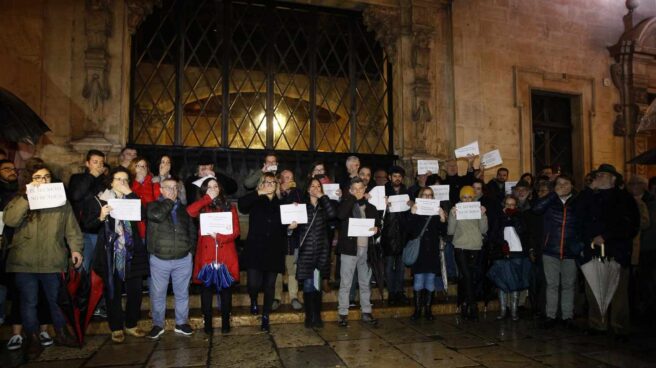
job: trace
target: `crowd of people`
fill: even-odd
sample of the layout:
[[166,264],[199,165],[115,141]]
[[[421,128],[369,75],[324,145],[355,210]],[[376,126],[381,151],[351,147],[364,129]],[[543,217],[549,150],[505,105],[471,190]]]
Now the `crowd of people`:
[[[460,176],[456,159],[447,160],[444,175],[429,172],[416,176],[411,186],[403,167],[377,168],[363,166],[355,155],[346,159],[344,178],[336,179],[322,162],[313,163],[301,181],[270,152],[241,184],[216,170],[212,161],[199,161],[196,172],[186,179],[173,174],[171,157],[163,156],[153,165],[133,148],[124,148],[116,167],[110,168],[102,151],[90,150],[86,155],[84,172],[71,176],[66,189],[68,202],[62,206],[31,211],[25,188],[59,181],[42,159],[32,158],[19,173],[11,160],[0,159],[0,206],[4,222],[0,287],[0,318],[14,328],[7,348],[36,350],[53,344],[46,325],[53,324],[57,344],[75,345],[56,300],[62,273],[73,267],[95,272],[103,280],[104,296],[99,308],[105,310],[113,342],[122,343],[126,335],[158,339],[164,332],[167,291],[171,282],[175,301],[175,334],[192,335],[189,316],[190,283],[199,285],[205,333],[212,335],[213,298],[218,292],[222,333],[229,333],[233,290],[240,281],[240,270],[245,270],[251,314],[261,314],[261,330],[270,331],[270,316],[282,302],[283,283],[287,283],[291,308],[305,312],[305,327],[322,328],[322,294],[330,290],[330,279],[338,284],[338,325],[348,326],[349,309],[355,306],[358,288],[361,321],[376,325],[371,299],[372,285],[385,286],[388,305],[414,305],[413,319],[431,319],[437,292],[444,289],[444,266],[450,278],[457,278],[459,311],[462,318],[478,320],[480,300],[487,302],[495,292],[500,304],[498,319],[519,319],[519,309],[527,305],[548,329],[560,321],[573,329],[577,297],[586,296],[588,324],[592,334],[611,329],[620,339],[629,335],[631,316],[653,323],[647,313],[656,309],[655,273],[656,245],[656,177],[649,181],[636,174],[627,180],[610,165],[604,163],[588,175],[578,191],[573,178],[549,166],[537,174],[523,173],[513,187],[507,189],[510,171],[500,167],[491,181],[483,182],[485,167],[474,168],[475,157],[469,156],[466,174]],[[606,316],[602,315],[588,282],[582,282],[580,266],[601,255],[620,264],[619,283]],[[227,212],[233,223],[229,234],[200,232],[199,219],[203,213]],[[115,199],[140,199],[142,215],[139,221],[114,219],[110,202]],[[387,207],[392,196],[408,195],[407,211],[382,210],[370,203],[370,190],[383,185]],[[436,199],[435,185],[449,186],[448,200],[441,201],[436,216],[419,215],[416,199]],[[282,224],[281,205],[306,204],[307,223]],[[147,279],[153,328],[148,333],[138,328],[142,301],[142,288]],[[219,264],[229,275],[229,285],[208,285],[203,273],[206,266]],[[357,219],[373,219],[372,236],[349,236],[350,224]],[[459,219],[457,203],[480,202],[480,217]],[[241,237],[239,213],[248,215],[248,232],[242,254],[236,245]],[[418,240],[418,255],[413,263],[404,262],[404,249],[412,240]],[[411,272],[413,296],[406,296],[406,273]],[[324,184],[340,184],[330,198],[324,190]],[[4,312],[7,293],[13,305],[6,319]],[[249,193],[233,199],[239,184]],[[382,267],[373,266],[372,256],[380,260]],[[258,304],[258,293],[264,293],[263,304]]]

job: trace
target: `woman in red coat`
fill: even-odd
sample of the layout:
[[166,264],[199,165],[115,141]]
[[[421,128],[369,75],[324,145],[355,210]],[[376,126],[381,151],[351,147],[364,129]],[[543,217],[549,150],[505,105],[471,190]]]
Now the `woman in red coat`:
[[[143,206],[146,207],[148,203],[152,202],[156,199],[154,194],[155,192],[154,185],[152,181],[152,176],[149,170],[149,163],[144,157],[137,157],[129,163],[128,169],[134,179],[131,186],[131,190],[140,198]],[[137,223],[138,232],[143,242],[145,242],[146,234],[146,221],[142,220]]]
[[[195,256],[193,275],[193,281],[198,284],[203,283],[197,277],[203,266],[216,262],[224,264],[227,268],[235,283],[239,281],[239,269],[238,258],[235,245],[235,241],[240,235],[239,219],[236,207],[231,205],[225,198],[222,185],[214,178],[209,178],[204,181],[199,190],[200,199],[188,206],[187,211],[191,217],[198,218],[201,213],[220,212],[232,212],[232,234],[228,235],[219,234],[211,235],[202,235],[199,228],[199,234],[197,248]],[[204,332],[212,335],[212,300],[214,293],[215,286],[207,287],[203,284],[201,296],[201,307],[204,317]],[[222,324],[221,331],[227,334],[230,330],[230,315],[232,304],[232,293],[231,288],[222,288],[220,293]],[[218,254],[216,248],[218,245]]]

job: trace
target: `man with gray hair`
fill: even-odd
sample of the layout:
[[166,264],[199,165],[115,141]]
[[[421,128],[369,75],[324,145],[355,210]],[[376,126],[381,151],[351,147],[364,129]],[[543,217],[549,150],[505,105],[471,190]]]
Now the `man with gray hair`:
[[340,188],[342,192],[346,192],[350,189],[351,180],[354,178],[359,177],[358,173],[360,166],[360,159],[356,156],[352,156],[354,155],[348,157],[345,164],[347,173],[346,177],[340,182]]

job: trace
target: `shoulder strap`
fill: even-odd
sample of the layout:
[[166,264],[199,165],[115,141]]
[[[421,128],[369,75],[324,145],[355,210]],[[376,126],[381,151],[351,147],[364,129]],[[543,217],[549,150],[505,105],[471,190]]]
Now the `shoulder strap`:
[[302,246],[316,218],[317,213],[319,209],[320,204],[317,204],[317,206],[314,211],[312,220],[311,221],[300,243],[299,244],[299,248]]
[[418,237],[419,238],[421,238],[423,235],[430,221],[433,216],[429,216]]

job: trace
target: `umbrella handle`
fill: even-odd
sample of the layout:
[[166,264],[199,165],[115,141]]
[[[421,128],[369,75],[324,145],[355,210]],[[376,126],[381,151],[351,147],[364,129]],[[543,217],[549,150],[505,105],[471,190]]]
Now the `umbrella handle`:
[[[601,249],[601,258],[604,258],[605,256],[605,244],[603,243],[600,245],[599,245]],[[595,248],[595,244],[593,243],[591,243],[591,248],[593,249]]]
[[215,244],[215,263],[218,263],[218,246],[219,248],[218,242],[215,236],[214,240]]

